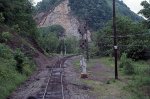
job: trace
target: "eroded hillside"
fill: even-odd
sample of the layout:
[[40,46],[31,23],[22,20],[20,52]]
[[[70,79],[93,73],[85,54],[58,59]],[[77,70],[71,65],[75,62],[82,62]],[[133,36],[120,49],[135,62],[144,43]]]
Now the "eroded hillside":
[[79,22],[77,18],[75,16],[71,15],[71,11],[69,5],[68,7],[69,1],[70,0],[64,0],[63,2],[58,5],[53,9],[52,9],[49,11],[45,13],[42,12],[35,16],[36,19],[38,19],[37,22],[38,22],[38,26],[41,27],[46,27],[52,25],[58,24],[62,26],[63,26],[63,27],[66,31],[66,35],[70,37],[71,35],[71,37],[74,36],[78,38],[80,37],[80,34],[78,32]]

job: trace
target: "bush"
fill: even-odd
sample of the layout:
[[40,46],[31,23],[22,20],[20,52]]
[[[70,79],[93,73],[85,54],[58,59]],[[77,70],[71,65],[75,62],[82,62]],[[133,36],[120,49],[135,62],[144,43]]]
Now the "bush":
[[[78,51],[78,40],[77,42],[76,38],[66,38],[64,44],[65,42],[66,48],[66,53],[70,54],[73,53],[77,53]],[[64,47],[63,49],[65,49]],[[63,44],[62,45],[63,47]]]
[[45,12],[50,10],[58,4],[59,4],[59,2],[63,1],[61,0],[41,0],[41,2],[38,2],[35,8],[35,13],[40,12]]
[[6,59],[11,59],[13,57],[12,50],[7,46],[3,44],[0,44],[0,57]]
[[59,38],[60,37],[65,33],[65,29],[60,25],[53,25],[46,27],[42,27],[38,29],[40,33],[40,34],[45,35],[49,35],[47,34],[53,33]]
[[127,54],[125,53],[123,53],[120,59],[120,63],[119,67],[122,68],[123,68],[125,64],[124,64],[127,59]]
[[1,35],[1,40],[5,42],[6,42],[13,36],[8,32],[3,32]]
[[48,53],[55,53],[57,50],[59,44],[59,40],[54,33],[50,33],[46,35],[40,35],[38,39],[40,39],[38,41],[40,46]]
[[98,56],[98,51],[99,53],[98,47],[93,44],[89,44],[89,49],[90,57],[93,58],[96,56]]
[[14,54],[14,59],[15,59],[17,63],[16,64],[16,69],[19,73],[27,75],[27,76],[30,75],[35,66],[33,62],[29,60],[29,58],[24,55],[25,54],[21,52],[20,49],[17,49]]
[[122,68],[123,68],[123,72],[128,75],[130,75],[134,73],[134,68],[133,61],[132,60],[127,58],[127,54],[125,53],[123,53],[121,57],[120,63],[119,67]]
[[58,47],[60,47],[61,44],[59,43],[64,43],[60,41],[59,38],[62,37],[65,31],[65,30],[62,26],[58,25],[51,25],[51,26],[39,28],[39,31],[38,42],[41,47],[42,48],[48,53],[54,53],[58,52],[59,49],[62,49]]
[[18,23],[17,25],[13,25],[12,28],[12,30],[19,32],[20,32],[20,29]]
[[23,65],[25,61],[25,57],[23,53],[18,49],[14,54],[14,59],[16,60],[17,64],[16,65],[16,69],[19,73],[23,73]]
[[3,23],[5,19],[2,12],[1,14],[0,12],[0,23]]
[[128,75],[134,74],[134,65],[132,64],[132,60],[131,59],[127,59],[129,60],[125,61],[123,68],[124,73]]

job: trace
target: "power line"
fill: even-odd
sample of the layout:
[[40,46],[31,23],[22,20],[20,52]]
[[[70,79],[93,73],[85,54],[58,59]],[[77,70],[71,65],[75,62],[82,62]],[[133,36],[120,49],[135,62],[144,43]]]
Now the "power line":
[[[140,34],[128,35],[123,35],[125,36],[121,35],[117,36],[117,38],[124,38],[128,37],[141,36],[145,36],[149,35],[150,37],[150,33],[143,33],[145,34]],[[103,38],[114,38],[114,36],[106,36]]]
[[[141,47],[145,46],[150,47],[150,45],[118,45],[118,47]],[[105,44],[101,46],[105,46],[112,47],[114,45],[109,45]]]

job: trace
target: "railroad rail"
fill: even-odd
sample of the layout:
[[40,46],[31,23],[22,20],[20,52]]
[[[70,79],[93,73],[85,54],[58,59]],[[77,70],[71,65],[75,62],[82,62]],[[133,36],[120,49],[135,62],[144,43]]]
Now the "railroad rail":
[[37,95],[37,99],[65,99],[65,94],[67,91],[67,89],[65,87],[64,78],[63,80],[64,76],[64,69],[63,65],[65,61],[66,60],[71,57],[73,56],[67,56],[69,57],[59,58],[58,59],[54,65],[49,68],[50,74],[46,82],[46,84],[42,89]]

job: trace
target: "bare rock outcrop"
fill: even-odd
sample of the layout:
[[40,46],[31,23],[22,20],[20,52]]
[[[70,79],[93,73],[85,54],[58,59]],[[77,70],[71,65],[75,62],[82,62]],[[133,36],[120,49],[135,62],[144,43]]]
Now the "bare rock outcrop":
[[[55,7],[47,12],[47,14],[45,13],[44,15],[43,12],[38,14],[38,15],[35,16],[35,18],[37,22],[39,27],[46,27],[52,25],[61,25],[66,31],[66,36],[69,37],[74,37],[78,39],[80,39],[81,35],[79,34],[78,29],[80,25],[80,23],[76,17],[71,14],[71,12],[69,4],[69,0],[63,0],[60,4]],[[91,35],[89,31],[88,33],[89,38],[88,36],[89,39],[90,37],[90,35]]]

